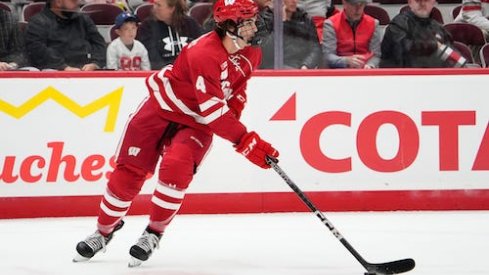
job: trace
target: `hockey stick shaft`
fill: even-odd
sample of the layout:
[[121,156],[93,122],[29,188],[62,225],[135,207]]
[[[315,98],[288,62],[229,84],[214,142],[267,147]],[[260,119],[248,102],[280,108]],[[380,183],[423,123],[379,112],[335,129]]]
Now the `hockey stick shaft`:
[[297,186],[281,168],[274,159],[268,157],[268,162],[271,166],[282,178],[289,186],[298,196],[302,201],[321,221],[332,233],[347,249],[365,268],[367,268],[365,259],[355,250],[343,236],[335,227],[332,222],[328,220],[324,214],[320,211],[317,208],[301,189]]
[[375,272],[372,274],[377,274],[376,272],[383,274],[395,274],[405,272],[413,269],[415,265],[414,259],[405,259],[397,261],[378,264],[373,264],[366,261],[352,246],[326,217],[312,202],[306,195],[289,177],[277,163],[278,161],[271,157],[267,156],[267,162],[289,186],[298,196],[302,201],[321,221],[357,260],[368,272]]

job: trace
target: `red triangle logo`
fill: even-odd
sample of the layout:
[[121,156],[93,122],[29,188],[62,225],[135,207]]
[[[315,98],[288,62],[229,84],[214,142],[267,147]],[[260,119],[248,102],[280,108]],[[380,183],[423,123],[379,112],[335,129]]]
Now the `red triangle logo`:
[[283,105],[271,118],[270,120],[296,120],[296,93],[294,93]]

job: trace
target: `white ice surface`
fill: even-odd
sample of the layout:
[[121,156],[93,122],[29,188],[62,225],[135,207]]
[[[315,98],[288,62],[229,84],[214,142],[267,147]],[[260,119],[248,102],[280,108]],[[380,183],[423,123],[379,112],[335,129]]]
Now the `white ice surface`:
[[[178,215],[163,237],[160,248],[141,267],[129,269],[127,265],[129,248],[138,238],[147,223],[147,216],[131,216],[126,218],[126,226],[115,235],[106,252],[96,255],[91,261],[83,263],[72,263],[75,245],[95,230],[96,217],[0,220],[0,274],[65,274],[69,275],[88,274],[107,275],[111,274],[168,275],[247,275],[251,274],[304,275],[320,274],[325,275],[363,275],[364,269],[320,221],[311,213],[286,213],[279,214],[201,215]],[[369,212],[325,213],[334,225],[362,256],[371,262],[382,262],[412,257],[416,260],[417,268],[406,274],[431,275],[489,275],[489,211],[456,211],[452,212]]]

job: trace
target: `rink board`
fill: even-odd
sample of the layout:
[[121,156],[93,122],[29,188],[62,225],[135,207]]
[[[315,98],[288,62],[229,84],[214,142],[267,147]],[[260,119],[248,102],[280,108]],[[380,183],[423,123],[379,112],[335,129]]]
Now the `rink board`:
[[[489,209],[489,93],[484,91],[489,79],[489,71],[481,69],[464,70],[435,70],[315,71],[257,72],[248,85],[248,104],[241,121],[279,149],[281,166],[323,211],[333,211]],[[114,164],[114,155],[127,118],[147,94],[143,79],[148,73],[95,72],[86,74],[66,73],[5,73],[0,76],[0,123],[3,132],[0,138],[0,218],[95,215],[108,178]],[[196,175],[181,209],[181,213],[243,213],[303,211],[307,210],[276,173],[258,168],[236,153],[227,141],[215,137],[214,146]],[[143,214],[156,180],[154,175],[147,182],[131,209],[130,214]]]

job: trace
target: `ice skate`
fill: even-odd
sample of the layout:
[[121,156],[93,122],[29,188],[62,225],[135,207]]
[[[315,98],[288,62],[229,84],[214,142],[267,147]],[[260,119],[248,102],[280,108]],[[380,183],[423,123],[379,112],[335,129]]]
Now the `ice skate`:
[[152,231],[148,227],[143,233],[136,244],[131,247],[129,252],[131,256],[128,266],[131,267],[136,267],[140,265],[144,261],[148,260],[155,248],[159,248],[159,242],[162,235]]
[[78,243],[76,247],[77,252],[73,259],[73,262],[82,262],[90,260],[92,257],[100,251],[105,252],[106,246],[112,238],[114,233],[123,227],[124,223],[122,219],[118,225],[117,225],[112,233],[106,237],[101,234],[98,230],[94,233],[86,238],[85,240]]

